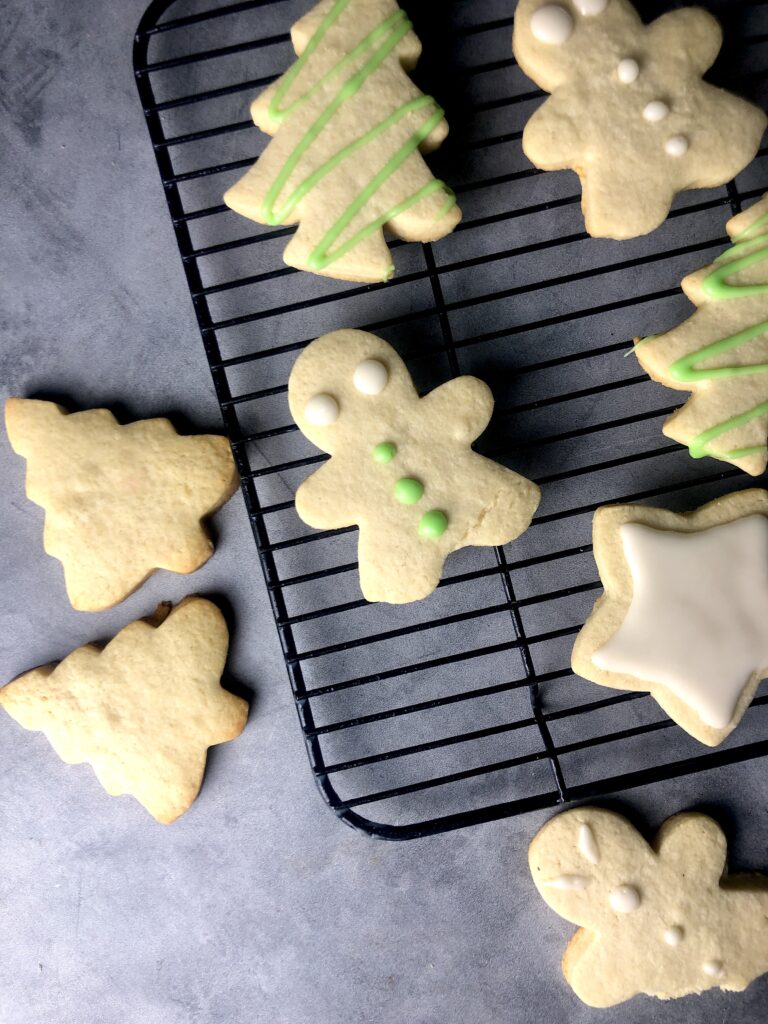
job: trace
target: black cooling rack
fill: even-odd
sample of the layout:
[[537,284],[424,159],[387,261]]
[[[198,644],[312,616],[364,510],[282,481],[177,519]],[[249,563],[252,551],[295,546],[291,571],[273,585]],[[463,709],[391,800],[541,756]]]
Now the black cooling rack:
[[[521,155],[522,126],[543,97],[510,57],[514,0],[456,0],[452,3],[404,2],[426,47],[416,79],[446,107],[452,137],[430,163],[456,189],[466,217],[456,233],[436,245],[394,244],[398,275],[388,286],[353,286],[294,272],[280,260],[289,229],[265,229],[232,213],[221,202],[222,192],[253,162],[267,141],[248,119],[249,102],[294,59],[287,29],[309,8],[309,0],[153,0],[137,30],[134,53],[136,79],[213,380],[237,464],[314,777],[329,806],[349,825],[381,838],[408,839],[768,755],[768,694],[763,687],[738,730],[715,752],[703,748],[668,720],[648,696],[602,690],[569,672],[570,647],[600,588],[591,554],[591,513],[603,502],[651,500],[680,511],[755,481],[712,460],[695,461],[661,434],[661,423],[683,397],[650,383],[627,353],[631,337],[669,328],[691,312],[678,286],[683,275],[706,264],[726,244],[724,221],[768,188],[768,147],[738,180],[721,189],[688,193],[679,199],[668,222],[649,237],[619,244],[587,238],[583,230],[575,175],[539,173]],[[429,600],[403,608],[366,604],[357,587],[354,531],[313,532],[297,520],[292,501],[297,484],[324,458],[294,429],[288,410],[285,384],[296,353],[314,337],[342,326],[371,329],[396,345],[424,391],[461,372],[475,372],[494,386],[496,417],[478,449],[539,482],[545,495],[531,530],[506,549],[470,549],[451,557],[444,582]],[[725,19],[727,42],[712,78],[768,106],[768,3],[731,1],[705,4]],[[638,3],[647,20],[678,4]]]

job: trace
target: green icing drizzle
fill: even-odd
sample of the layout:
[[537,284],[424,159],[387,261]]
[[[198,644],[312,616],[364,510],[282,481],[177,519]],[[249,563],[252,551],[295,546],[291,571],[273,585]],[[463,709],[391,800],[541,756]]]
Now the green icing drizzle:
[[419,481],[412,478],[401,478],[396,482],[394,492],[396,500],[401,504],[410,505],[415,504],[420,501],[424,493],[424,485]]
[[381,465],[387,464],[393,460],[397,453],[397,448],[395,444],[390,442],[384,442],[375,446],[372,453],[374,462]]
[[432,510],[424,515],[419,522],[418,530],[421,537],[432,540],[439,539],[447,530],[449,523],[448,518],[445,513],[439,510]]
[[356,140],[338,151],[299,184],[279,208],[275,209],[282,192],[304,155],[325,129],[344,102],[355,95],[374,71],[378,69],[413,26],[404,12],[398,11],[379,25],[314,85],[288,106],[283,106],[286,95],[333,24],[349,4],[349,0],[337,0],[291,69],[286,73],[269,106],[270,117],[277,122],[283,121],[323,87],[369,50],[373,51],[361,68],[344,82],[333,98],[299,141],[268,191],[262,212],[264,221],[271,225],[284,223],[302,199],[325,177],[349,157],[413,112],[426,107],[434,108],[431,115],[420,129],[410,137],[351,203],[309,255],[309,269],[322,270],[345,255],[363,240],[376,232],[388,222],[434,192],[442,189],[448,198],[437,216],[441,219],[455,204],[455,194],[441,181],[433,179],[421,189],[363,227],[354,236],[334,249],[334,244],[370,199],[422,143],[441,122],[444,114],[431,97],[423,96],[408,102]]
[[[708,275],[702,283],[702,289],[708,297],[718,300],[747,297],[768,294],[768,284],[735,286],[728,283],[728,278],[768,258],[768,229],[768,214],[764,214],[736,239],[734,245],[715,262],[725,264]],[[670,374],[677,381],[684,383],[731,379],[742,376],[751,376],[768,373],[768,363],[762,363],[704,369],[699,364],[705,360],[723,355],[768,333],[768,319],[726,338],[714,342],[676,361],[670,368]],[[768,445],[762,445],[722,452],[713,451],[711,445],[719,437],[768,413],[768,400],[753,408],[728,419],[702,432],[690,442],[689,449],[693,459],[709,456],[731,461],[768,453]]]

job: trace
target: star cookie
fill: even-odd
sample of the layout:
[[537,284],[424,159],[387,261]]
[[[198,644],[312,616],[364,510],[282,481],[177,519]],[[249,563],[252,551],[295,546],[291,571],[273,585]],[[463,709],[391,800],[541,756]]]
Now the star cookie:
[[223,690],[220,684],[228,647],[228,632],[223,616],[214,604],[197,596],[184,601],[169,613],[162,605],[152,622],[138,620],[125,628],[101,650],[91,644],[78,649],[61,662],[32,670],[0,689],[0,705],[25,729],[43,732],[60,758],[68,764],[90,763],[103,788],[112,796],[131,794],[161,823],[171,823],[188,809],[197,796],[203,779],[208,747],[234,739],[243,731],[248,711],[247,702]]
[[167,419],[143,420],[120,426],[110,411],[100,409],[68,414],[61,406],[45,401],[10,398],[5,407],[7,433],[13,449],[27,460],[26,495],[45,510],[44,548],[63,563],[67,592],[74,609],[93,612],[116,605],[137,588],[157,568],[188,574],[201,566],[213,554],[213,545],[201,521],[228,500],[237,487],[237,476],[227,440],[215,435],[179,436]]
[[594,519],[594,551],[605,590],[577,639],[571,660],[574,672],[601,685],[617,689],[648,691],[670,717],[695,738],[711,747],[720,744],[738,724],[763,678],[768,675],[768,491],[753,489],[721,498],[686,516],[644,506],[614,506],[599,508]]

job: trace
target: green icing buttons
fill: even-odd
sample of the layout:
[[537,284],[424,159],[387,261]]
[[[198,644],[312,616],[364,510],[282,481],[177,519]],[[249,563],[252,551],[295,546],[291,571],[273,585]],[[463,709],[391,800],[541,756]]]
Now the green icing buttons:
[[424,486],[420,481],[412,478],[400,478],[395,485],[394,492],[396,500],[402,504],[409,505],[415,504],[420,501],[424,493]]
[[437,510],[431,510],[422,517],[419,523],[418,530],[420,536],[426,539],[435,540],[439,538],[446,532],[449,523],[448,518],[444,512]]
[[372,453],[374,462],[381,465],[387,464],[393,460],[397,453],[397,448],[395,444],[390,442],[384,442],[375,446]]

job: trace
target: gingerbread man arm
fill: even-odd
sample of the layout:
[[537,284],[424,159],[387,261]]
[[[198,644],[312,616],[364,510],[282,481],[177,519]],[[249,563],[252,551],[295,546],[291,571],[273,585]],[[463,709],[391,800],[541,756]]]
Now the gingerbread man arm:
[[555,94],[545,101],[543,105],[537,109],[526,124],[523,134],[523,149],[525,154],[534,165],[545,170],[555,170],[571,167],[583,150],[583,134],[577,121],[569,110],[570,102],[561,95]]
[[660,859],[682,876],[694,876],[698,883],[716,887],[725,873],[727,854],[726,838],[717,823],[705,815],[694,813],[681,813],[665,821],[658,832],[653,845]]
[[686,60],[691,68],[699,75],[707,71],[717,58],[722,45],[722,30],[717,20],[707,11],[700,8],[690,7],[668,12],[654,21],[647,29],[649,47],[660,52],[673,52],[678,60]]
[[426,415],[447,434],[452,441],[463,443],[471,443],[485,430],[491,418],[494,402],[491,390],[483,381],[471,376],[462,376],[443,384],[420,401],[418,413]]
[[354,510],[354,493],[350,488],[350,480],[354,480],[354,476],[340,464],[343,460],[333,457],[301,484],[296,494],[296,509],[301,519],[308,525],[318,529],[336,529],[356,525],[356,516]]

